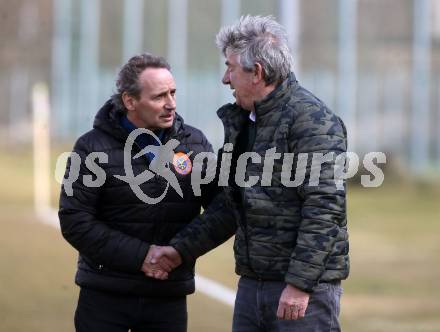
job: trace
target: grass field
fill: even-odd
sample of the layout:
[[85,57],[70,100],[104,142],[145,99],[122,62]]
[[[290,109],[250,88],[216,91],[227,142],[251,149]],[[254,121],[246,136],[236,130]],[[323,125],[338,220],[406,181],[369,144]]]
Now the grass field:
[[[433,186],[409,184],[390,184],[385,181],[385,185],[377,189],[351,187],[348,194],[351,259],[351,276],[345,283],[341,319],[344,332],[422,332],[440,331],[440,235],[440,209],[438,205],[440,190]],[[0,235],[0,331],[20,332],[25,331],[73,331],[72,320],[78,290],[73,281],[77,254],[62,238],[59,231],[36,221],[31,207],[33,182],[31,170],[32,160],[26,150],[12,152],[1,151],[0,156],[0,182],[2,186],[0,190],[0,221],[2,228]],[[232,309],[201,294],[196,293],[189,298],[190,331],[200,332],[230,331]],[[230,241],[200,259],[197,268],[198,273],[216,280],[232,288],[237,287]],[[54,189],[53,202],[57,195]]]

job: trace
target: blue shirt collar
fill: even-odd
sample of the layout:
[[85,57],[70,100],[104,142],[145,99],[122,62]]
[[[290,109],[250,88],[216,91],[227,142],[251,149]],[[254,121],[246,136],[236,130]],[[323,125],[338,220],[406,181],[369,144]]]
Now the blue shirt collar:
[[[129,133],[138,128],[128,119],[127,115],[125,115],[121,117],[120,122],[121,126],[125,129],[126,129],[128,133]],[[156,134],[159,138],[162,141],[164,137],[165,131],[164,129],[156,129],[158,130],[153,130],[154,134]]]

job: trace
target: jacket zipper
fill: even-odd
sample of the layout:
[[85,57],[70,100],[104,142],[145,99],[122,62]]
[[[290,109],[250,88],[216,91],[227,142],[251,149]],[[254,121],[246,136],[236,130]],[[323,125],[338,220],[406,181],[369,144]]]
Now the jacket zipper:
[[[241,190],[242,202],[242,213],[244,221],[244,227],[245,227],[244,231],[246,247],[247,258],[249,263],[249,267],[252,272],[256,275],[260,281],[261,277],[255,270],[252,265],[251,258],[250,260],[249,239],[247,229],[248,229],[247,224],[247,217],[245,205],[246,205],[245,191],[245,187]],[[257,128],[257,118],[255,121],[255,131],[253,137],[252,145],[251,146],[250,145],[248,150],[253,151],[253,149],[257,132],[256,130]],[[249,136],[249,131],[248,134]]]
[[[157,226],[157,222],[155,221],[154,220],[153,224],[151,241],[150,245],[155,244],[157,244],[156,237]],[[146,162],[147,170],[149,169],[149,164],[152,162],[148,160],[144,154],[142,157],[143,158],[144,158]],[[142,151],[142,149],[136,141],[134,141],[134,143],[139,150],[140,151]],[[157,176],[156,174],[155,176]]]
[[[158,222],[154,220],[153,225],[151,241],[151,244],[159,244],[160,240],[156,238],[157,234]],[[184,138],[183,137],[183,136],[173,132],[171,132],[163,138],[163,142],[160,143],[163,144],[173,138],[178,139]],[[134,143],[139,150],[139,151],[143,151],[142,150],[138,143],[135,141]],[[149,168],[149,162],[152,163],[144,156],[142,156],[146,159],[147,163],[147,168]]]

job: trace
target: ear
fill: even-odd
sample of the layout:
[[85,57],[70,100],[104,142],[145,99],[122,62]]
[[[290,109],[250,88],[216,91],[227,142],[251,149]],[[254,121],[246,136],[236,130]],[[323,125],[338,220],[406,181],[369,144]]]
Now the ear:
[[128,92],[123,92],[122,96],[122,100],[126,109],[129,111],[134,111],[135,109],[136,103],[136,99],[132,96],[127,93]]
[[264,78],[263,69],[261,64],[257,62],[257,63],[254,64],[254,68],[253,83],[257,84],[264,80]]

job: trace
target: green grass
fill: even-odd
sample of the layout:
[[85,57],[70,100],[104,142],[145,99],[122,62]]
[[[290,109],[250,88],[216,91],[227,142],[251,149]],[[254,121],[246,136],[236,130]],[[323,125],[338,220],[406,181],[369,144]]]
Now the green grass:
[[[351,272],[349,279],[344,284],[341,319],[344,332],[427,332],[440,331],[440,288],[438,284],[440,277],[440,209],[437,204],[440,196],[440,189],[432,186],[419,186],[412,184],[389,184],[385,183],[384,187],[372,189],[353,187],[349,189],[348,210],[350,238]],[[0,238],[1,247],[0,254],[0,331],[73,331],[72,322],[78,291],[73,282],[77,254],[62,238],[59,231],[36,221],[31,209],[33,181],[31,170],[32,160],[26,149],[10,153],[0,153],[0,162],[2,169],[0,176],[1,227]],[[190,331],[230,331],[232,309],[198,293],[189,297]],[[232,251],[232,240],[199,259],[197,267],[198,273],[216,280],[232,288],[236,287],[237,277],[234,273],[234,261]],[[54,183],[53,201],[56,206],[58,184]]]

